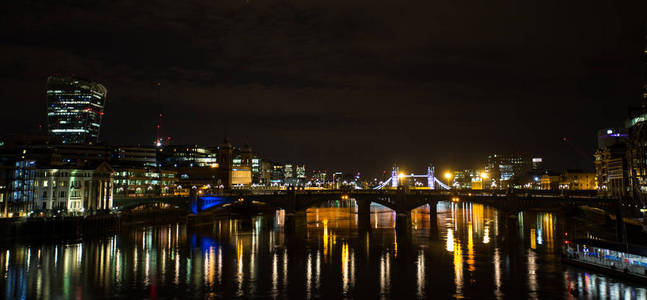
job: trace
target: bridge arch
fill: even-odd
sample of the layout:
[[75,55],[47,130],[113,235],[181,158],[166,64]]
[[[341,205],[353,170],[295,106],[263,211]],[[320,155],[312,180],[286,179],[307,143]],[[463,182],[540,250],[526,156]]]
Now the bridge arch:
[[118,210],[131,210],[137,207],[149,205],[167,204],[176,207],[187,207],[190,201],[188,197],[143,197],[141,198],[114,198],[113,203],[114,207]]

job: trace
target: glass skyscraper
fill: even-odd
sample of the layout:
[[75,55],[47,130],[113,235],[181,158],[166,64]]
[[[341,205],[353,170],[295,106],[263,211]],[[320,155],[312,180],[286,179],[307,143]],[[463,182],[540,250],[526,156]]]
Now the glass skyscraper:
[[94,144],[98,143],[101,124],[107,93],[107,89],[101,84],[73,77],[53,75],[47,78],[47,129],[49,134],[56,137],[60,143],[69,144]]

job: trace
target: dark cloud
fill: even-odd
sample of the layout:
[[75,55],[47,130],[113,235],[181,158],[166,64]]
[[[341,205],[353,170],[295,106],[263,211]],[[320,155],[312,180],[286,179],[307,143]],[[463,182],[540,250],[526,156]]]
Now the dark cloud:
[[627,106],[640,106],[640,65],[647,5],[644,1],[493,1],[283,1],[276,0],[244,1],[11,1],[0,14],[0,95],[8,105],[0,113],[0,133],[34,131],[44,118],[44,88],[46,76],[54,72],[72,73],[104,83],[109,89],[109,102],[105,115],[104,138],[109,143],[142,144],[152,142],[157,109],[156,81],[162,83],[165,128],[177,143],[218,144],[226,131],[238,144],[248,139],[257,150],[274,159],[302,161],[316,168],[339,168],[375,173],[397,161],[404,165],[423,167],[428,160],[442,167],[470,167],[480,164],[489,152],[520,151],[542,154],[553,167],[591,167],[590,159],[574,156],[573,151],[558,142],[565,135],[581,148],[593,153],[597,128],[621,125]]

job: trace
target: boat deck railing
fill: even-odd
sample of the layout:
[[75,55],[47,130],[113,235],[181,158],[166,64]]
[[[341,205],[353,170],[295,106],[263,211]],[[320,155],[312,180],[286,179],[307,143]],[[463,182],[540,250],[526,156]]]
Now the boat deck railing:
[[596,256],[591,256],[584,252],[579,252],[569,248],[566,252],[567,258],[574,261],[609,269],[615,271],[628,273],[646,278],[647,278],[647,268],[639,265],[627,263],[621,260],[614,260],[605,258],[601,258]]

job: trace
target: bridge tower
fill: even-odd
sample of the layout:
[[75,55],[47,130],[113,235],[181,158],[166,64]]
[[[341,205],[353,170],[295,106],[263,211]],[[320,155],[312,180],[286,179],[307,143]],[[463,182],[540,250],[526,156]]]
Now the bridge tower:
[[391,187],[396,188],[398,187],[399,180],[398,176],[399,171],[399,167],[398,167],[394,165],[392,170],[391,183]]
[[428,166],[427,173],[428,187],[433,190],[434,188],[435,190],[435,178],[434,174],[435,170],[435,167],[431,166]]

